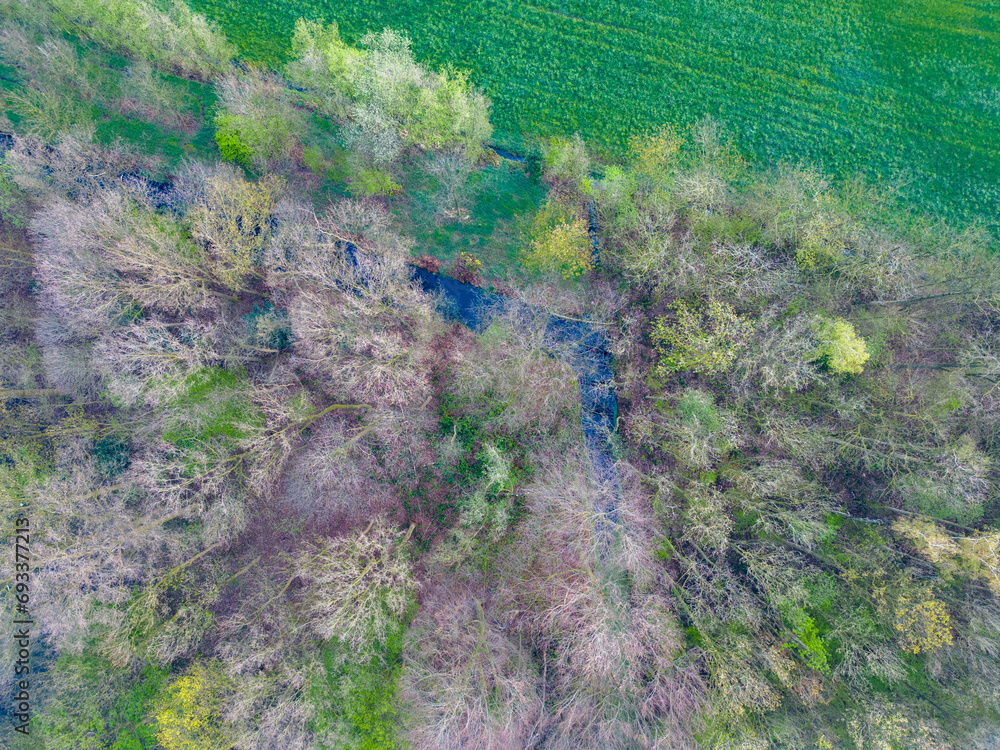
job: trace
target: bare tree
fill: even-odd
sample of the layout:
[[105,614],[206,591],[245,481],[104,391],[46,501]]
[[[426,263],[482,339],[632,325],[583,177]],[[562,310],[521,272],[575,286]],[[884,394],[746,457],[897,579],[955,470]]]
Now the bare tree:
[[512,747],[528,747],[530,738],[537,736],[542,707],[541,676],[525,642],[508,632],[489,609],[489,593],[485,579],[453,573],[448,580],[435,581],[424,594],[423,606],[408,633],[402,691],[412,712],[407,739],[418,750],[499,750]]
[[[530,513],[504,561],[496,611],[507,611],[506,623],[538,641],[551,655],[542,668],[554,675],[553,722],[548,741],[555,747],[628,747],[641,736],[652,745],[657,735],[658,718],[668,714],[677,724],[670,739],[682,748],[693,743],[684,728],[698,700],[696,680],[672,664],[672,647],[680,638],[675,617],[660,582],[649,579],[651,567],[647,552],[640,552],[651,541],[640,505],[628,502],[619,507],[614,541],[603,556],[598,524],[603,514],[598,501],[599,489],[591,483],[573,455],[551,462],[526,491]],[[624,570],[636,571],[636,586],[624,584]]]
[[[267,257],[268,281],[284,292],[296,345],[295,360],[308,374],[322,377],[326,387],[336,393],[345,393],[365,403],[400,404],[420,400],[429,393],[428,369],[424,364],[429,337],[437,324],[425,296],[413,286],[406,263],[408,245],[389,228],[387,212],[377,206],[344,200],[332,206],[322,219],[300,209],[299,226],[286,228],[272,244]],[[286,206],[286,213],[294,215],[296,207]],[[303,226],[310,220],[314,227]]]
[[256,183],[246,181],[231,169],[220,165],[215,174],[206,175],[196,170],[186,172],[182,191],[186,204],[186,219],[194,238],[206,244],[213,254],[214,272],[223,284],[232,289],[242,289],[254,273],[254,269],[263,263],[264,253],[269,244],[273,226],[273,212],[284,187],[284,181],[270,174]]
[[[282,480],[281,494],[284,504],[303,518],[315,518],[322,527],[335,521],[357,524],[377,513],[385,511],[392,500],[390,483],[379,481],[378,463],[364,434],[366,428],[359,425],[352,435],[347,422],[330,416],[316,423],[309,438],[291,458]],[[399,429],[398,419],[392,422]]]
[[102,486],[97,480],[85,440],[62,441],[59,458],[61,472],[29,488],[33,518],[39,527],[31,542],[36,564],[44,567],[44,574],[33,576],[32,603],[44,633],[57,648],[80,651],[96,625],[114,630],[120,627],[123,610],[119,607],[129,600],[133,585],[147,582],[154,570],[182,564],[193,555],[192,539],[166,531],[163,524],[190,512],[186,507],[167,503],[134,487],[134,475],[124,475],[115,486]]
[[47,200],[51,198],[67,198],[85,201],[104,189],[120,174],[152,173],[156,171],[157,158],[143,155],[120,139],[107,146],[94,144],[95,128],[75,127],[61,134],[59,142],[52,146],[46,146],[35,139],[15,136],[12,147],[5,156],[6,163],[12,168],[15,182],[34,200]]
[[474,165],[464,154],[458,151],[453,151],[434,155],[428,166],[428,172],[437,179],[439,186],[435,198],[439,213],[443,218],[451,220],[469,220],[467,204],[471,193],[469,181]]
[[393,530],[383,518],[377,517],[360,533],[334,539],[319,540],[314,547],[299,554],[296,560],[296,574],[310,582],[303,601],[304,611],[314,632],[322,638],[337,638],[352,648],[356,654],[362,654],[375,643],[384,643],[389,631],[407,609],[418,585],[414,577],[406,545],[409,536]]

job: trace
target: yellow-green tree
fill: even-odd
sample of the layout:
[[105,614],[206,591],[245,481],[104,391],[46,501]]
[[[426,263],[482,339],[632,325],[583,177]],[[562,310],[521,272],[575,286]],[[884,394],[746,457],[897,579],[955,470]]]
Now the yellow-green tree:
[[921,555],[935,564],[945,576],[960,573],[982,580],[995,594],[1000,595],[1000,532],[975,532],[966,536],[953,536],[938,524],[928,520],[916,519],[903,519],[893,523],[893,531],[908,540]]
[[830,181],[813,169],[790,168],[780,172],[773,184],[759,185],[755,211],[775,241],[779,244],[794,249],[796,262],[802,269],[822,269],[842,260],[845,250],[858,241],[857,229],[830,190]]
[[580,276],[591,269],[589,235],[586,223],[571,209],[561,203],[550,201],[535,216],[529,236],[528,248],[522,252],[522,262],[531,272],[557,273],[567,280]]
[[662,127],[655,131],[632,136],[629,140],[628,145],[634,171],[656,183],[662,182],[676,169],[680,150],[685,140],[670,127]]
[[557,225],[532,243],[525,255],[524,264],[529,270],[558,272],[565,279],[571,279],[586,273],[591,267],[589,256],[589,237],[586,225],[582,220],[576,220],[570,223]]
[[271,217],[284,186],[282,179],[270,175],[255,183],[244,180],[235,174],[220,173],[205,180],[200,198],[190,214],[192,236],[208,243],[215,253],[217,266],[216,274],[222,283],[231,288],[239,289],[253,273],[254,267],[262,264],[264,251],[271,239]]
[[803,221],[796,233],[795,257],[797,262],[802,268],[809,269],[828,265],[839,258],[848,245],[847,231],[845,229],[845,220],[830,210],[817,209]]
[[344,132],[352,150],[367,159],[368,165],[387,170],[405,148],[458,150],[474,163],[493,130],[489,122],[490,101],[472,85],[465,73],[455,70],[429,71],[414,60],[409,38],[390,29],[368,34],[360,40],[362,50],[349,47],[341,39],[336,25],[300,20],[296,25],[292,51],[298,58],[285,69],[291,81],[306,90],[306,101],[321,110],[350,120]]
[[230,680],[222,671],[220,663],[195,662],[184,674],[170,685],[158,702],[155,714],[158,727],[157,740],[167,750],[229,750],[233,745],[222,726],[220,711],[225,695],[231,688]]
[[706,307],[699,311],[694,310],[683,300],[677,301],[674,306],[676,318],[672,324],[662,317],[657,320],[652,335],[653,341],[657,344],[661,358],[657,368],[662,375],[687,370],[706,373],[716,373],[725,371],[731,366],[737,355],[746,345],[753,331],[753,322],[735,313],[731,306],[713,298]]
[[573,193],[578,191],[584,194],[590,194],[591,188],[589,177],[590,160],[584,143],[578,132],[571,138],[549,138],[542,143],[542,150],[545,163],[544,178],[556,191]]
[[932,651],[944,645],[951,645],[953,641],[948,610],[943,603],[932,596],[926,596],[915,599],[907,594],[899,598],[896,606],[894,627],[897,633],[898,642],[903,650],[915,654]]
[[821,360],[834,372],[840,374],[861,374],[864,365],[870,357],[865,340],[858,336],[852,324],[842,318],[831,321],[824,321],[818,324],[816,330],[819,344],[814,357]]

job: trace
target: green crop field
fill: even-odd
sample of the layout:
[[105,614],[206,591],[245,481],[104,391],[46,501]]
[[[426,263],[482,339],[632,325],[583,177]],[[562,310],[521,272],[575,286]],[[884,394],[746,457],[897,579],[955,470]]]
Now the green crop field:
[[893,177],[906,169],[911,181],[906,193],[921,207],[961,222],[979,217],[997,230],[1000,222],[1000,0],[654,0],[537,0],[533,3],[510,0],[195,0],[194,7],[217,20],[248,57],[274,62],[286,55],[295,17],[335,19],[348,42],[389,25],[410,34],[418,60],[436,66],[453,65],[467,69],[492,98],[499,142],[516,146],[517,133],[561,134],[579,130],[585,138],[619,153],[631,133],[667,123],[685,126],[708,114],[721,120],[746,154],[763,163],[806,160],[835,175],[858,169],[871,176]]

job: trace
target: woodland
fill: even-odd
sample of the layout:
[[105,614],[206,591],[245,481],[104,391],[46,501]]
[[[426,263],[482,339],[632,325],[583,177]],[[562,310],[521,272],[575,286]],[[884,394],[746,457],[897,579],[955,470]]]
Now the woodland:
[[[495,142],[491,100],[465,69],[421,64],[405,28],[374,29],[349,44],[333,22],[298,18],[285,62],[263,65],[244,56],[214,22],[177,0],[0,0],[0,511],[3,536],[0,745],[21,750],[793,750],[986,750],[1000,746],[1000,270],[989,217],[958,224],[913,204],[905,176],[830,176],[808,161],[757,162],[716,118],[634,131],[617,152],[592,147],[579,132],[524,137],[515,155]],[[613,375],[597,385],[547,332],[558,321],[599,329]],[[24,600],[32,618],[30,723],[17,730],[17,642],[7,633]],[[449,296],[425,291],[416,269],[493,300],[482,325],[467,327]],[[14,566],[18,518],[30,521],[30,574],[24,580]],[[614,397],[618,407],[596,439],[589,404]]]

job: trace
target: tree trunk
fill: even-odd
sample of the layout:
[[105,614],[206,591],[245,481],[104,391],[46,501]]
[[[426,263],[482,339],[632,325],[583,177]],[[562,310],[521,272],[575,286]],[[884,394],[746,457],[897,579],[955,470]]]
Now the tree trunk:
[[11,399],[43,398],[65,396],[72,395],[59,389],[51,388],[46,389],[0,389],[0,401]]

